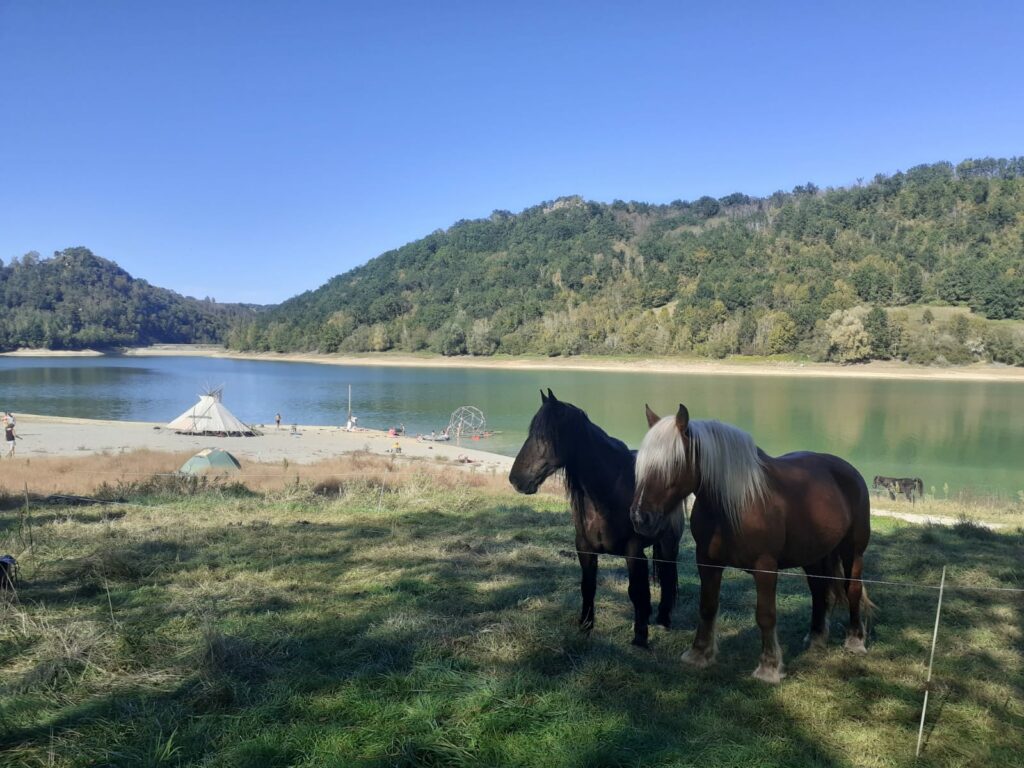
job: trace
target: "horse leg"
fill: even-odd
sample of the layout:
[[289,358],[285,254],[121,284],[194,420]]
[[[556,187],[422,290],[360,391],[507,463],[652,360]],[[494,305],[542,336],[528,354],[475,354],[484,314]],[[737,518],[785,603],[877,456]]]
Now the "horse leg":
[[781,682],[783,675],[782,653],[777,639],[776,622],[776,597],[777,575],[774,571],[776,563],[766,564],[762,562],[758,564],[759,570],[753,574],[757,590],[757,598],[756,619],[762,635],[762,652],[758,666],[753,673],[753,677],[772,684]]
[[648,624],[651,612],[651,602],[648,560],[638,539],[633,539],[627,546],[627,568],[629,580],[628,593],[634,607],[634,637],[631,644],[644,648],[648,647]]
[[862,605],[863,585],[861,581],[863,566],[863,555],[852,552],[843,555],[843,564],[846,577],[846,591],[850,613],[850,620],[844,647],[849,651],[860,654],[866,653],[865,639],[866,635],[865,627],[861,613]]
[[723,572],[723,568],[706,565],[698,565],[701,586],[698,628],[691,648],[682,655],[682,662],[701,668],[709,666],[714,662],[717,651],[717,641],[715,631],[715,626],[719,603],[719,594]]
[[812,608],[811,623],[809,633],[805,639],[805,643],[811,648],[824,648],[828,641],[828,627],[827,623],[828,603],[828,595],[830,588],[829,580],[825,578],[816,578],[822,576],[831,576],[827,568],[828,560],[804,567],[812,597]]
[[673,542],[658,542],[653,547],[654,557],[658,560],[657,571],[660,587],[660,599],[657,614],[656,623],[666,628],[671,628],[671,613],[676,602],[678,578],[677,568],[678,544]]
[[582,572],[581,584],[582,606],[579,622],[580,631],[590,631],[594,625],[595,615],[594,602],[596,590],[598,563],[598,558],[597,554],[582,551],[587,545],[577,543],[578,557]]

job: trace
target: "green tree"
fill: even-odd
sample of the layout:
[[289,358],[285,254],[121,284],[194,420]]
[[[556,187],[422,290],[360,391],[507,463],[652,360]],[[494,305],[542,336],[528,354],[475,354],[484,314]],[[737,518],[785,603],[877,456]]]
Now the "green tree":
[[919,300],[923,293],[923,278],[921,270],[916,264],[908,264],[900,267],[897,272],[894,301],[898,304],[910,304]]
[[847,310],[838,310],[831,315],[826,323],[829,344],[828,353],[831,360],[844,363],[860,362],[869,359],[871,355],[871,340],[864,326],[865,311],[861,308]]
[[890,325],[887,313],[882,308],[875,306],[866,315],[863,322],[864,329],[867,333],[870,340],[870,355],[876,359],[887,359],[892,356],[893,340],[893,331]]
[[448,356],[465,355],[467,352],[465,331],[456,323],[451,323],[445,330],[442,336],[440,350],[443,355]]

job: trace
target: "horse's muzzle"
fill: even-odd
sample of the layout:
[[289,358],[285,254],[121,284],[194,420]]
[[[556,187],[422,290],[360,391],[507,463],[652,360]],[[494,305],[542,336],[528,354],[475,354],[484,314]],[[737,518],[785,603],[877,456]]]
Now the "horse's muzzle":
[[510,478],[511,483],[517,492],[526,495],[532,495],[536,493],[539,487],[539,485],[535,483],[521,482],[517,482]]
[[635,531],[641,535],[649,537],[656,537],[664,526],[665,518],[648,510],[643,510],[639,505],[635,504],[630,507],[630,520]]
[[540,481],[532,477],[524,477],[520,475],[513,469],[509,476],[509,482],[517,492],[527,495],[532,495],[536,493],[540,485]]

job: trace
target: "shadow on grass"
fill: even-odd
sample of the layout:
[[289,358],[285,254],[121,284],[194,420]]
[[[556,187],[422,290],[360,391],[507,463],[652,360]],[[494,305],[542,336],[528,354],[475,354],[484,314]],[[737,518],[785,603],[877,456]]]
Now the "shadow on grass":
[[[67,764],[135,765],[194,761],[217,765],[707,765],[854,766],[867,754],[879,764],[911,765],[935,592],[879,586],[871,594],[882,610],[868,657],[802,650],[811,603],[803,579],[780,579],[779,626],[790,678],[776,689],[750,679],[761,644],[753,619],[754,591],[750,577],[731,573],[723,582],[719,665],[701,672],[684,669],[677,659],[693,637],[697,584],[690,547],[683,551],[676,631],[653,630],[651,651],[629,647],[631,614],[621,559],[602,557],[596,629],[588,635],[576,631],[579,568],[557,552],[573,540],[568,516],[486,500],[474,508],[307,521],[300,510],[272,523],[215,526],[184,542],[165,529],[141,541],[113,542],[103,560],[103,590],[96,589],[96,571],[55,564],[56,578],[25,585],[23,603],[44,602],[50,612],[111,624],[116,684],[91,687],[82,670],[44,686],[8,686],[0,710],[0,750],[26,762],[55,748]],[[1007,669],[1008,646],[969,634],[986,628],[1003,640],[1022,631],[1022,611],[996,594],[949,592],[945,608],[950,636],[968,639],[937,659],[936,676],[976,683],[949,686],[931,718],[928,750],[936,762],[964,751],[965,725],[943,728],[942,718],[984,708],[1006,732],[971,743],[976,764],[994,764],[1011,753],[1021,713],[999,696],[1021,696],[1019,648],[1015,673]],[[900,527],[876,535],[867,557],[870,577],[936,583],[943,560],[956,562],[952,577],[978,582],[1021,576],[1022,536],[975,537],[954,531]],[[27,657],[43,639],[36,637],[18,647]]]

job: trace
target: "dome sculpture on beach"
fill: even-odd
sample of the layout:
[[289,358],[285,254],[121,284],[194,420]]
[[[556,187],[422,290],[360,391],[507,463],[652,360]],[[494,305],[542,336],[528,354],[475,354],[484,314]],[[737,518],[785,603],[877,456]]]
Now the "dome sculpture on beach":
[[167,425],[167,429],[171,429],[180,434],[215,436],[254,436],[257,432],[234,416],[222,402],[223,387],[209,391],[199,397],[199,401],[193,406]]
[[462,437],[483,436],[486,432],[486,420],[482,411],[478,407],[468,405],[457,408],[451,415],[446,432],[449,436]]

